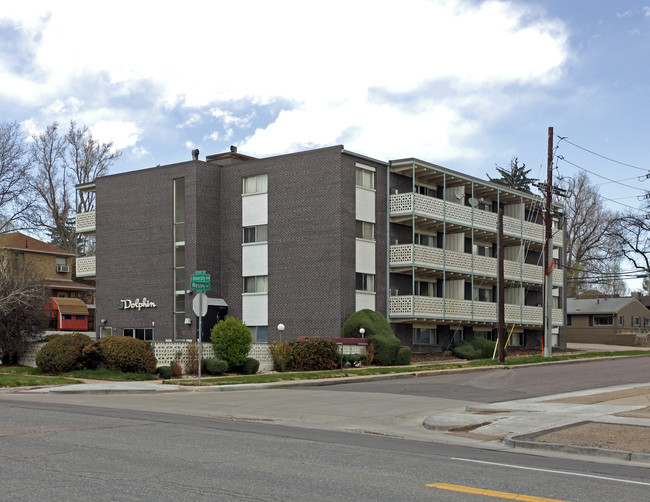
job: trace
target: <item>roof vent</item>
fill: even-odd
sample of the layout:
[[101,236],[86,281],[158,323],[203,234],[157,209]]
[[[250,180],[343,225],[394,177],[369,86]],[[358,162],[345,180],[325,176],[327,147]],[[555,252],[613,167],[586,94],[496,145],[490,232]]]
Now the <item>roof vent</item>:
[[192,153],[192,158],[193,160],[197,161],[199,157],[199,149],[193,149],[191,153]]
[[230,152],[233,153],[237,153],[237,147],[233,145],[231,145],[230,148]]

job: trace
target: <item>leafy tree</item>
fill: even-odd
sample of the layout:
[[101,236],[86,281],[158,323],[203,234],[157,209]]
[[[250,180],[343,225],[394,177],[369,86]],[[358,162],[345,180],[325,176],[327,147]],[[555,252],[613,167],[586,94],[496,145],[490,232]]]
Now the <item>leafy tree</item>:
[[17,122],[0,123],[0,233],[29,228],[28,222],[34,204],[34,199],[28,181],[28,171],[27,150],[24,136]]
[[75,185],[88,183],[99,177],[108,173],[110,167],[122,153],[113,149],[113,143],[100,143],[94,139],[86,126],[79,127],[71,120],[69,130],[64,134],[60,133],[58,123],[54,122],[42,133],[33,135],[30,153],[30,162],[32,167],[31,186],[36,194],[39,210],[33,219],[34,226],[50,234],[52,243],[71,252],[75,250],[75,239],[74,220],[75,212],[86,212],[94,210],[95,193],[80,193],[75,208]]
[[510,166],[507,168],[500,167],[499,165],[495,165],[496,170],[502,176],[499,178],[491,178],[488,173],[488,178],[493,182],[529,193],[532,193],[530,186],[534,183],[538,181],[538,179],[529,178],[528,175],[532,169],[526,169],[525,163],[520,164],[519,166],[517,157],[513,157],[510,162]]
[[26,268],[9,254],[0,256],[0,350],[4,364],[16,363],[19,355],[25,350],[28,343],[36,340],[47,325],[47,319],[44,312],[44,304],[47,298],[47,292],[33,272]]
[[239,319],[235,317],[226,316],[225,319],[219,320],[215,326],[211,329],[211,339],[213,344],[215,355],[228,363],[229,368],[236,368],[243,365],[246,362],[252,341],[252,336],[248,327]]

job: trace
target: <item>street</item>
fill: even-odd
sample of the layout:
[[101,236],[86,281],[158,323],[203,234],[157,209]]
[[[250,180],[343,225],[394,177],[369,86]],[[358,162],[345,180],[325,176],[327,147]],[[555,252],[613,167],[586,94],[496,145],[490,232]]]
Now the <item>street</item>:
[[3,500],[219,500],[230,501],[271,500],[357,500],[460,501],[529,496],[519,500],[600,501],[646,501],[650,483],[650,466],[583,457],[553,456],[493,447],[477,442],[448,441],[421,428],[418,423],[429,408],[475,402],[499,402],[499,397],[540,395],[540,390],[586,388],[591,379],[612,378],[618,383],[648,381],[647,357],[402,379],[331,386],[208,393],[192,392],[134,395],[94,395],[0,394],[0,439],[3,468],[0,472]]

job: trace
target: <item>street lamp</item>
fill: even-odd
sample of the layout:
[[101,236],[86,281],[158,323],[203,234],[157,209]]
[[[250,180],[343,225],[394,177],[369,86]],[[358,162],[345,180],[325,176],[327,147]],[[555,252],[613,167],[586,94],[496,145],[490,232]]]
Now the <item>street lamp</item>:
[[365,329],[364,328],[360,328],[359,331],[360,334],[363,339],[365,333]]
[[280,333],[280,343],[282,340],[282,334],[285,328],[285,325],[281,323],[279,324],[278,324],[277,328]]

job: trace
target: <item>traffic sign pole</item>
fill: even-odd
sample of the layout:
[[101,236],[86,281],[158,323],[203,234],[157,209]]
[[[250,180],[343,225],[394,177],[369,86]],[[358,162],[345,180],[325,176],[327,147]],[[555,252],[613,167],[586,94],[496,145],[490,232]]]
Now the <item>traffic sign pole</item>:
[[[198,316],[199,321],[198,324],[199,330],[198,337],[199,341],[198,348],[198,382],[199,388],[201,385],[202,359],[202,320],[203,314]],[[204,294],[199,294],[199,312],[202,313],[203,311],[203,298]]]
[[202,362],[202,318],[207,312],[207,298],[205,294],[206,291],[210,290],[210,275],[203,270],[197,271],[191,277],[191,289],[194,289],[198,294],[193,303],[193,309],[198,318],[198,374],[198,385],[201,386]]

